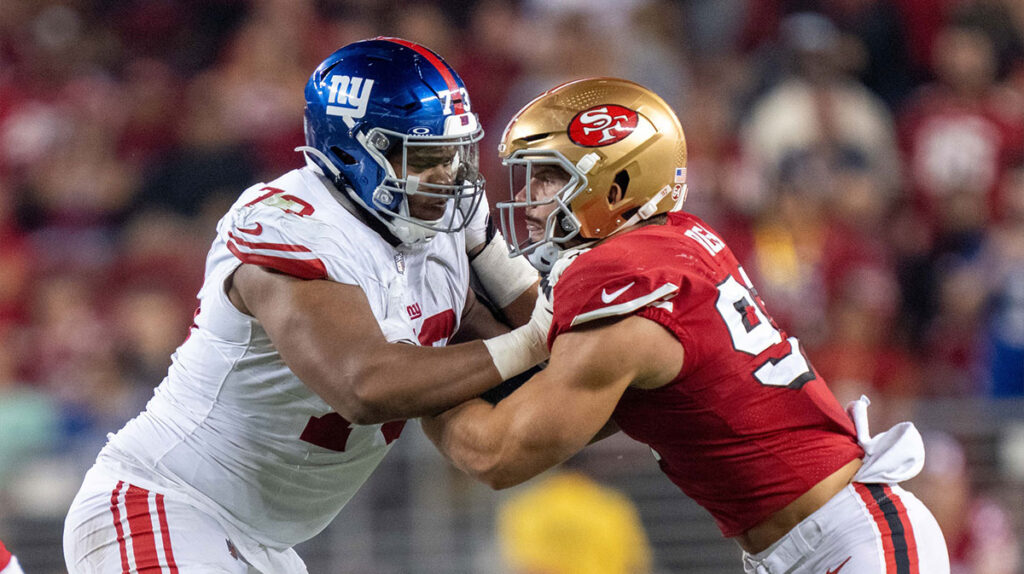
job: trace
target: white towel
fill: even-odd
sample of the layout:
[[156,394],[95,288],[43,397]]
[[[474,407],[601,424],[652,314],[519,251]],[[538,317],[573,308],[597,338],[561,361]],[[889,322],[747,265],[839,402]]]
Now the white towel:
[[898,423],[888,430],[873,437],[870,435],[867,416],[867,408],[870,403],[869,399],[862,395],[860,399],[849,403],[845,409],[855,424],[858,442],[865,452],[862,466],[854,477],[854,481],[864,483],[898,483],[914,477],[923,469],[925,455],[923,441],[919,432],[911,422]]

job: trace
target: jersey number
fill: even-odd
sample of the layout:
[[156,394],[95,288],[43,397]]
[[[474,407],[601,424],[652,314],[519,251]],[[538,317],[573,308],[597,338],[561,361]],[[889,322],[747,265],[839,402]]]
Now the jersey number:
[[[345,452],[347,441],[353,429],[351,423],[335,411],[319,417],[311,417],[300,436],[300,440],[337,452]],[[392,421],[381,425],[381,431],[388,445],[399,437],[407,421]]]
[[[755,356],[782,342],[782,336],[769,319],[745,273],[740,269],[745,286],[731,276],[717,286],[719,294],[716,303],[716,308],[724,321],[736,350]],[[796,337],[789,337],[785,340],[789,347],[789,352],[781,358],[770,358],[753,372],[753,377],[764,385],[799,389],[806,383],[815,378],[814,373],[800,349]]]
[[[337,452],[344,452],[349,437],[352,431],[352,423],[336,412],[332,412],[320,417],[311,417],[299,438],[303,441]],[[418,339],[422,346],[429,346],[451,336],[455,326],[455,316],[453,310],[449,309],[424,320]],[[381,430],[387,445],[398,438],[404,427],[406,421],[392,421],[382,425]]]

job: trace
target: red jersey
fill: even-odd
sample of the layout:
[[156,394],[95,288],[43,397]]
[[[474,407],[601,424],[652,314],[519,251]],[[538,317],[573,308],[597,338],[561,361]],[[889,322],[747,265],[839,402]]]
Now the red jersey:
[[675,380],[656,390],[627,389],[611,417],[627,435],[652,447],[662,470],[685,493],[709,511],[726,537],[736,536],[758,524],[847,463],[864,455],[857,443],[853,423],[803,353],[796,338],[787,336],[771,319],[741,266],[724,242],[697,217],[684,213],[671,213],[665,225],[651,225],[614,237],[576,256],[563,270],[552,273],[554,314],[549,343],[560,334],[594,319],[635,314],[663,325],[680,340],[684,353],[684,365]]

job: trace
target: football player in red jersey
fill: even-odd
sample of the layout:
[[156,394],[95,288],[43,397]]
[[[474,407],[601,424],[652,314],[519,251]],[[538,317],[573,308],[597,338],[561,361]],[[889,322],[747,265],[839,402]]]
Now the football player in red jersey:
[[619,79],[599,78],[568,82],[537,97],[513,118],[505,130],[499,150],[512,175],[513,201],[498,204],[506,237],[543,273],[551,289],[555,317],[547,340],[552,353],[548,366],[496,405],[476,399],[423,422],[428,435],[457,466],[495,488],[514,486],[567,459],[596,438],[618,429],[651,447],[662,470],[681,490],[709,511],[725,536],[734,538],[744,550],[744,568],[747,573],[948,574],[947,552],[937,522],[919,500],[896,484],[918,473],[924,460],[920,436],[909,422],[871,438],[867,430],[865,398],[843,409],[802,351],[798,339],[785,333],[772,319],[740,264],[716,232],[695,216],[680,210],[686,193],[686,147],[679,120],[662,99],[642,86]]

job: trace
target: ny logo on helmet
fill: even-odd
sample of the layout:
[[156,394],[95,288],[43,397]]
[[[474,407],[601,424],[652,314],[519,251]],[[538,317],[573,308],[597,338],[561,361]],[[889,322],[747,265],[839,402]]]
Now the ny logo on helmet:
[[571,140],[579,145],[587,147],[594,147],[607,145],[620,141],[626,137],[636,128],[638,121],[638,116],[635,111],[624,107],[612,104],[607,104],[590,108],[576,115],[569,125],[568,133]]
[[349,128],[353,127],[354,119],[362,118],[365,114],[374,80],[342,75],[336,75],[331,78],[331,83],[329,87],[328,104],[326,108],[326,114],[334,116],[340,116]]

